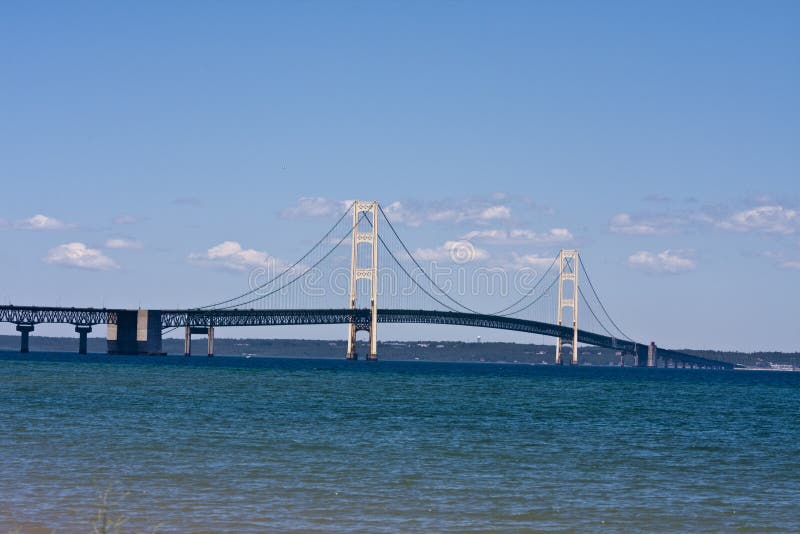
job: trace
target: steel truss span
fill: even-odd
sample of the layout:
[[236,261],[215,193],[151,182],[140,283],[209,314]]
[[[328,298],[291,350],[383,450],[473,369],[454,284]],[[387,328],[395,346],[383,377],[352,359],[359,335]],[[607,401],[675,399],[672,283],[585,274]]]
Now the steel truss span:
[[162,328],[188,327],[261,326],[320,325],[349,323],[353,320],[360,319],[369,319],[371,310],[365,309],[311,309],[307,310],[297,309],[273,310],[223,310],[208,309],[204,310],[161,310]]
[[[162,328],[189,327],[218,327],[271,326],[344,324],[368,322],[373,310],[364,309],[277,310],[217,310],[213,309],[193,310],[160,310]],[[568,341],[573,335],[573,328],[543,322],[500,316],[448,311],[387,309],[378,309],[377,321],[381,323],[399,323],[432,324],[463,326],[497,329],[544,335]],[[119,313],[126,310],[110,309],[0,306],[0,321],[19,324],[59,323],[79,325],[116,324]],[[648,346],[582,330],[578,330],[578,343],[613,349],[638,356],[646,357]],[[675,351],[659,348],[659,356],[701,366],[733,368],[732,364],[698,357]]]
[[27,306],[22,307],[10,305],[0,306],[0,322],[6,322],[20,324],[36,324],[43,323],[85,325],[108,324],[117,324],[118,313],[125,310],[100,308],[75,308]]

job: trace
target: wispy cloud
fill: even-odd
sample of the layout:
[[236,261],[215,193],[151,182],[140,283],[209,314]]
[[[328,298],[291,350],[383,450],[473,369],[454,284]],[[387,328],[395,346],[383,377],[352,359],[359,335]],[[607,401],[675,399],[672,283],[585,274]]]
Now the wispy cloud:
[[244,249],[238,241],[226,241],[209,248],[205,253],[194,253],[189,255],[189,259],[192,263],[222,267],[230,270],[243,271],[256,267],[276,269],[282,268],[286,263],[270,255],[266,252],[253,249]]
[[446,241],[443,245],[433,248],[419,248],[414,252],[414,256],[417,260],[435,262],[453,262],[461,264],[479,261],[483,261],[489,258],[489,254],[486,250],[476,247],[470,242],[466,240],[454,240],[452,241]]
[[121,215],[114,217],[113,222],[116,224],[122,225],[133,224],[139,220],[137,218],[131,215]]
[[507,220],[511,218],[511,209],[505,205],[493,205],[482,210],[478,213],[476,218],[479,220],[484,221]]
[[473,230],[462,236],[462,239],[473,240],[488,244],[501,245],[533,244],[538,245],[550,245],[560,243],[564,243],[572,241],[574,237],[568,229],[564,228],[553,228],[545,232],[538,232],[526,229],[512,229],[508,230],[502,229]]
[[352,200],[336,200],[323,197],[301,197],[296,204],[297,205],[285,209],[280,213],[283,218],[291,219],[307,217],[328,217],[344,213],[352,204]]
[[[468,198],[434,201],[405,201],[395,200],[381,205],[391,223],[414,227],[418,227],[425,223],[458,223],[471,222],[481,225],[501,221],[509,221],[512,217],[512,208],[504,194],[497,193],[485,198]],[[303,197],[293,206],[282,211],[281,216],[288,219],[307,217],[329,217],[344,212],[351,204],[353,200],[340,200],[323,197]]]
[[486,224],[495,221],[510,220],[512,211],[508,205],[500,204],[485,205],[484,201],[469,201],[457,203],[426,206],[421,209],[421,215],[424,220],[432,222],[447,222],[451,223],[474,222],[481,224]]
[[631,214],[624,212],[614,215],[610,220],[609,229],[612,233],[635,235],[660,235],[673,234],[688,231],[698,231],[711,228],[741,233],[757,233],[781,235],[787,235],[800,232],[800,211],[778,204],[762,204],[743,210],[735,211],[725,206],[709,206],[692,210],[683,210],[676,212],[660,212]]
[[390,221],[394,224],[400,224],[412,227],[418,227],[424,222],[424,216],[415,210],[408,208],[405,204],[400,201],[394,201],[383,207],[383,209]]
[[652,274],[678,274],[692,271],[696,269],[696,264],[692,257],[691,251],[669,250],[670,249],[659,252],[639,251],[628,257],[628,265],[633,268],[639,270]]
[[796,270],[800,270],[800,255],[795,251],[788,253],[784,251],[776,251],[767,251],[756,254],[758,256],[768,259],[776,266],[782,269]]
[[37,214],[29,218],[16,221],[13,226],[15,228],[25,230],[62,230],[70,227],[73,225],[68,225],[60,220],[41,214]]
[[533,268],[539,270],[544,270],[554,263],[554,256],[546,256],[538,254],[529,254],[521,255],[514,253],[511,261],[507,263],[506,267],[511,270],[518,270],[524,268]]
[[739,232],[755,232],[777,234],[792,234],[800,230],[800,212],[777,204],[772,205],[763,205],[737,212],[724,219],[716,221],[716,226],[721,229]]
[[643,214],[633,215],[626,213],[620,213],[613,216],[609,224],[609,228],[611,232],[620,234],[639,235],[659,235],[670,234],[678,232],[688,224],[690,219],[678,216],[661,214]]
[[120,249],[138,249],[143,247],[143,245],[140,241],[121,237],[107,239],[105,243],[105,248]]
[[113,259],[103,254],[100,250],[90,248],[82,242],[73,242],[60,245],[50,250],[44,260],[48,263],[73,267],[92,270],[112,270],[120,267]]
[[174,199],[173,199],[171,203],[178,206],[196,207],[201,206],[203,202],[200,198],[194,197],[179,197]]
[[655,193],[646,195],[642,200],[645,202],[654,203],[667,203],[672,201],[671,197],[663,194]]

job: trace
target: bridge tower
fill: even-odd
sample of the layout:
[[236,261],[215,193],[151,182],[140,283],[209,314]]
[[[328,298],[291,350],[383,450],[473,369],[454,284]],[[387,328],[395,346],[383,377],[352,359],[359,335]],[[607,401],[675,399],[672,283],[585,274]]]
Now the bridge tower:
[[[369,331],[369,352],[367,356],[367,360],[377,360],[377,279],[378,257],[378,217],[379,207],[377,201],[356,201],[353,206],[352,254],[351,259],[350,286],[350,294],[349,309],[357,309],[357,281],[363,279],[370,280],[370,318],[368,322],[352,317],[349,325],[348,342],[346,358],[353,360],[357,359],[356,348],[356,335],[358,331]],[[359,267],[359,245],[363,243],[370,243],[371,260],[368,267]],[[362,213],[370,220],[371,226],[368,231],[362,231],[361,226]]]
[[[572,364],[577,366],[578,362],[578,270],[579,254],[577,249],[571,250],[562,249],[559,258],[559,279],[558,312],[557,317],[558,325],[562,325],[564,317],[564,309],[570,308],[572,313],[572,340],[558,337],[556,343],[556,357],[555,364],[562,365],[562,353],[564,345],[570,345],[572,352]],[[565,292],[565,282],[567,287]]]

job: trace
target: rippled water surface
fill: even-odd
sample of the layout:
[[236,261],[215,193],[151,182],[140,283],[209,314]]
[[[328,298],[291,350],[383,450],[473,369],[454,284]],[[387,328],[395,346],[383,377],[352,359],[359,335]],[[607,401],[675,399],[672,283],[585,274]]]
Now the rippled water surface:
[[800,373],[739,372],[403,362],[218,358],[127,357],[0,353],[0,531],[89,532],[102,503],[98,495],[109,489],[109,514],[132,531],[353,531],[519,531],[523,530],[626,531],[800,531]]

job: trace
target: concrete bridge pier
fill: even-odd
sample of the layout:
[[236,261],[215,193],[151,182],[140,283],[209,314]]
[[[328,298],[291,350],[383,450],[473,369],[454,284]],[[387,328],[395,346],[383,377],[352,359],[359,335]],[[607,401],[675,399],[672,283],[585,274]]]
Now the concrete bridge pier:
[[657,348],[655,343],[652,341],[648,347],[647,360],[647,367],[652,367],[650,368],[656,367],[657,357]]
[[633,367],[639,366],[639,358],[637,352],[623,351],[619,358],[619,366],[626,366],[626,359],[629,358]]
[[568,361],[570,365],[577,365],[579,364],[577,348],[577,337],[573,338],[557,338],[555,361],[556,365],[564,365],[564,353],[566,352],[565,347],[570,347],[571,351],[571,359]]
[[107,325],[107,353],[112,354],[163,354],[162,347],[162,340],[161,311],[157,310],[138,309],[136,310],[118,310],[113,313]]
[[92,325],[76,325],[75,330],[79,335],[79,354],[87,354],[87,341],[88,333],[92,331]]
[[34,324],[16,324],[16,330],[21,333],[21,344],[20,353],[29,353],[29,335],[34,329]]
[[191,334],[204,334],[208,336],[208,357],[214,357],[214,326],[204,327],[193,327],[187,326],[185,330],[185,334],[184,353],[185,357],[189,357],[191,354]]

